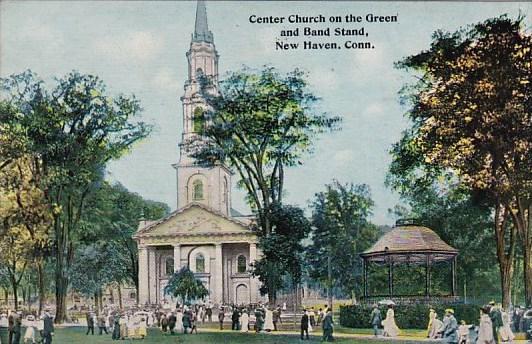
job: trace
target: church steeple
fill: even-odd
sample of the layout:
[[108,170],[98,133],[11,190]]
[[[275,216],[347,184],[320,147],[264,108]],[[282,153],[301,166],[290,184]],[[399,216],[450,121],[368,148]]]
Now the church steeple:
[[195,30],[192,39],[193,42],[202,42],[213,43],[213,36],[212,32],[208,30],[207,15],[206,9],[205,2],[201,0],[198,0],[197,3],[196,15],[195,24]]
[[184,94],[181,98],[183,105],[183,129],[180,150],[179,162],[173,166],[177,169],[178,209],[192,202],[201,203],[225,215],[230,215],[231,203],[231,173],[225,166],[219,165],[204,167],[197,164],[187,143],[200,138],[207,123],[205,119],[205,113],[208,109],[208,105],[200,92],[200,84],[197,77],[201,75],[209,77],[213,84],[209,91],[214,94],[218,94],[218,54],[215,47],[212,32],[208,30],[206,5],[204,1],[197,1],[195,26],[189,50],[186,55],[188,63],[188,78],[185,82]]

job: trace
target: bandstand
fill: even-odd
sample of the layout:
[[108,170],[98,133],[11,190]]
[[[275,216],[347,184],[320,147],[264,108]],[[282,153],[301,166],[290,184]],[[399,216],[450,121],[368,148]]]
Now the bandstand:
[[[433,302],[454,303],[459,301],[456,291],[456,259],[459,251],[445,243],[432,229],[416,224],[415,220],[410,219],[398,221],[393,229],[381,237],[372,247],[361,254],[363,261],[363,303],[373,302],[387,298],[399,303],[429,303]],[[401,265],[424,267],[425,283],[423,295],[401,295],[394,292],[394,267]],[[448,262],[451,270],[451,278],[449,291],[448,295],[431,295],[431,269],[435,264]],[[368,285],[369,279],[368,268],[371,263],[387,269],[388,281],[388,292],[380,295],[370,295]]]

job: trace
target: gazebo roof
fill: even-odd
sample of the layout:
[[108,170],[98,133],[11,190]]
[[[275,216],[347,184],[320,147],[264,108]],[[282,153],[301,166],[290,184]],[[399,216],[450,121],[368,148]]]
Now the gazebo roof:
[[396,226],[392,230],[381,237],[372,247],[361,254],[363,259],[370,262],[381,263],[393,262],[399,263],[425,264],[428,258],[431,263],[451,260],[458,254],[458,250],[445,243],[435,232],[428,228],[423,226],[410,224]]

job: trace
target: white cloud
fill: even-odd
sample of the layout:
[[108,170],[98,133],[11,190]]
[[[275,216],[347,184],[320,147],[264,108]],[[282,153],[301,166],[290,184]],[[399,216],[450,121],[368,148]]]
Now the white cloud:
[[99,54],[120,62],[148,62],[158,56],[162,50],[164,44],[164,40],[161,35],[157,35],[151,32],[143,31],[138,31],[122,35],[110,35],[102,39],[100,39],[94,43],[94,50]]

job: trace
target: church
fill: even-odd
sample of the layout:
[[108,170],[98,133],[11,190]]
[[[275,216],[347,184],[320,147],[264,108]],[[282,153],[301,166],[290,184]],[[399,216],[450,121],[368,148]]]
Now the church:
[[177,209],[164,218],[154,221],[141,221],[134,237],[138,245],[138,256],[139,304],[159,304],[172,299],[163,291],[173,273],[184,266],[188,267],[209,291],[209,301],[216,305],[223,304],[242,304],[257,303],[260,299],[259,289],[260,283],[256,278],[252,277],[250,264],[256,260],[258,254],[256,234],[250,229],[251,217],[243,215],[231,208],[231,185],[232,171],[226,166],[220,164],[210,167],[199,166],[190,155],[183,143],[200,134],[204,123],[202,115],[206,105],[199,92],[199,84],[198,75],[203,74],[213,79],[216,88],[218,80],[218,54],[214,44],[213,33],[208,29],[206,8],[204,1],[198,1],[196,11],[195,28],[189,50],[186,54],[188,62],[188,78],[185,82],[184,88],[185,92],[181,99],[183,107],[183,130],[180,147],[180,155],[178,163],[172,166],[176,169],[177,181]]

